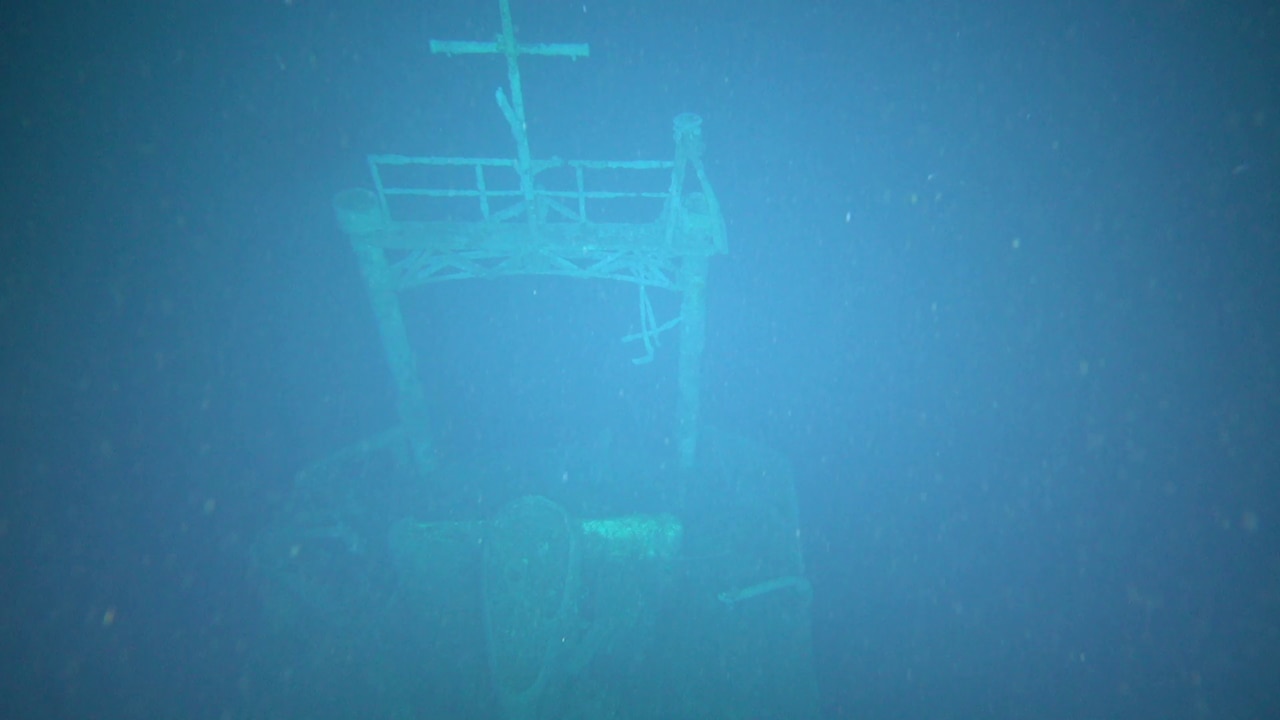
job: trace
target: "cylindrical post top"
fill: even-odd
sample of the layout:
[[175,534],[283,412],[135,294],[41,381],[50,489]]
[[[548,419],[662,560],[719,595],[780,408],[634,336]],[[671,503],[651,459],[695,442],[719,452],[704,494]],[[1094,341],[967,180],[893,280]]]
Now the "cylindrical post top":
[[700,159],[704,149],[701,131],[702,123],[702,118],[695,113],[682,113],[674,118],[673,124],[675,141],[678,149],[691,159]]
[[339,192],[334,196],[333,204],[338,223],[344,232],[351,236],[365,235],[383,229],[387,224],[387,219],[377,196],[374,192],[365,188],[353,188]]

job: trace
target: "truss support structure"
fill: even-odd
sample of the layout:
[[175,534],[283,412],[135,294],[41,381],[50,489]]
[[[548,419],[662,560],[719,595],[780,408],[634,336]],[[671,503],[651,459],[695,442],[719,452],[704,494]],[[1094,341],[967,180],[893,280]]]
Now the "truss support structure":
[[[548,275],[629,282],[640,287],[640,330],[622,339],[642,341],[646,353],[635,362],[651,360],[662,333],[679,325],[679,361],[675,432],[680,466],[693,467],[697,453],[701,356],[705,345],[707,275],[710,256],[728,252],[724,218],[703,166],[702,118],[688,112],[674,118],[674,159],[630,161],[537,159],[530,150],[518,58],[522,55],[587,57],[586,44],[524,44],[516,41],[508,0],[499,0],[503,29],[494,42],[431,41],[432,52],[450,55],[493,54],[505,55],[510,95],[499,87],[495,98],[511,129],[516,147],[515,158],[368,156],[373,187],[342,190],[333,200],[338,221],[353,247],[365,281],[395,385],[400,423],[411,444],[416,467],[425,474],[435,466],[431,431],[433,415],[423,393],[399,301],[400,294],[420,286],[444,281],[522,275]],[[661,289],[680,295],[679,316],[657,319],[647,293]]]

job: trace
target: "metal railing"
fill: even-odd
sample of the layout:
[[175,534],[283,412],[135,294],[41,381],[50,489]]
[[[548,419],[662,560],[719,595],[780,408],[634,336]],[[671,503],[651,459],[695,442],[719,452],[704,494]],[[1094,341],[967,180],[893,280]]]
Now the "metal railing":
[[[527,218],[527,203],[519,186],[520,170],[515,159],[456,157],[417,157],[381,154],[368,156],[368,162],[375,189],[384,217],[394,221],[404,221],[403,213],[396,213],[392,206],[395,198],[450,199],[476,199],[477,221],[500,222]],[[674,161],[612,161],[568,160],[554,159],[535,161],[531,170],[534,180],[535,216],[539,222],[552,221],[586,223],[594,221],[589,213],[589,203],[629,200],[654,200],[657,210],[649,221],[657,221],[671,198],[671,189],[643,190],[594,188],[589,176],[596,171],[635,171],[639,182],[641,172],[673,171]],[[473,187],[455,187],[436,182],[414,182],[394,177],[396,168],[471,168],[474,181]],[[572,177],[558,187],[548,188],[537,185],[538,175],[560,169],[569,171]]]

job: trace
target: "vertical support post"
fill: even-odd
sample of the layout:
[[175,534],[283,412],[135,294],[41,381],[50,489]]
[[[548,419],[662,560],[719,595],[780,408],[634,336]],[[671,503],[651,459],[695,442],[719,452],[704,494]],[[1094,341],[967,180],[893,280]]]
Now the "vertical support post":
[[333,202],[340,225],[349,237],[364,279],[395,386],[398,414],[411,450],[415,471],[424,476],[435,467],[435,455],[429,432],[429,413],[421,384],[416,373],[416,364],[407,334],[392,273],[384,249],[367,241],[385,228],[388,222],[377,195],[365,189],[353,189],[338,193]]
[[[701,356],[705,347],[706,309],[705,295],[709,260],[707,255],[688,251],[681,259],[681,331],[678,374],[677,433],[679,464],[682,469],[692,469],[696,460],[700,406]],[[693,168],[704,193],[710,190],[701,169],[701,159],[704,149],[701,132],[702,118],[686,112],[673,120],[676,153],[666,213],[665,241],[669,249],[683,231],[685,181],[688,170]]]
[[398,414],[412,451],[415,468],[421,475],[429,472],[435,465],[434,449],[429,436],[429,415],[422,387],[416,373],[416,364],[406,331],[397,293],[393,283],[385,251],[352,237],[352,244],[368,289],[379,331],[395,384]]
[[705,297],[708,257],[699,255],[691,255],[683,257],[682,272],[684,283],[681,310],[681,332],[679,352],[677,418],[677,434],[680,468],[689,469],[695,464],[698,435],[700,400],[701,356],[705,347],[706,307]]

